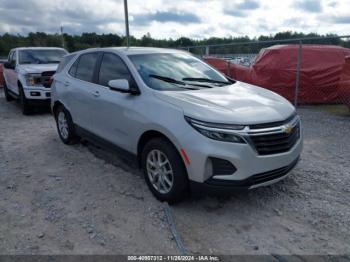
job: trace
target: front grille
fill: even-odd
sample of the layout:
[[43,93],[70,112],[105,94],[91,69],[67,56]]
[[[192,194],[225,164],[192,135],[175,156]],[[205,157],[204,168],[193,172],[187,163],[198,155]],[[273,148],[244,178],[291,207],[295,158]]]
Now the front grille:
[[52,81],[52,77],[55,73],[55,71],[47,71],[42,73],[40,78],[40,82],[44,87],[49,88],[51,87]]
[[297,159],[289,165],[278,169],[263,173],[255,175],[251,178],[251,181],[252,185],[256,185],[264,183],[270,181],[280,178],[284,176],[288,173],[295,167],[299,160],[299,158]]
[[296,125],[292,129],[290,133],[282,132],[265,134],[257,135],[253,135],[249,137],[251,141],[259,155],[268,155],[281,153],[288,152],[297,142],[300,138],[300,122],[298,121]]

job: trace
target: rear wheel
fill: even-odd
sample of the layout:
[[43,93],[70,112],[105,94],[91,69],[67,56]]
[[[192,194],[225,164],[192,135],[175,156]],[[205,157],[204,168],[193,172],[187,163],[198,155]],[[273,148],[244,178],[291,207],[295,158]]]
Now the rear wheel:
[[175,147],[167,140],[163,138],[156,138],[149,141],[144,147],[141,160],[146,182],[151,191],[156,198],[161,201],[166,201],[172,204],[180,201],[187,195],[188,183],[186,169],[180,155]]
[[7,102],[14,100],[14,99],[9,93],[6,82],[6,80],[3,87],[6,101],[9,101]]
[[19,86],[20,100],[20,102],[22,110],[23,115],[29,115],[31,112],[31,108],[28,102],[28,101],[25,96],[24,91],[22,86]]
[[79,139],[78,138],[75,133],[74,125],[72,121],[72,119],[69,113],[63,106],[59,106],[55,111],[55,116],[58,133],[63,143],[68,144],[73,144],[77,143]]

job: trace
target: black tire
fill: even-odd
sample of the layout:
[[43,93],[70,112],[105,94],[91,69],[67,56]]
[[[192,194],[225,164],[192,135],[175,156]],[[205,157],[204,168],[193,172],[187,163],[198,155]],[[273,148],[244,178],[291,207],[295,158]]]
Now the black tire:
[[[73,122],[70,113],[63,106],[59,106],[54,112],[55,116],[57,130],[60,138],[64,144],[69,144],[69,145],[78,143],[79,142],[79,138],[76,134]],[[64,115],[67,125],[67,134],[65,134],[61,129],[60,131],[60,126],[59,122],[60,114]]]
[[6,101],[7,101],[9,102],[14,100],[14,99],[9,93],[6,82],[6,80],[3,87]]
[[21,106],[23,116],[24,115],[29,115],[32,111],[32,109],[29,104],[28,101],[25,96],[24,91],[22,86],[19,86],[19,98]]
[[[168,202],[169,204],[173,204],[179,202],[185,198],[188,194],[188,178],[185,166],[181,157],[177,150],[167,139],[163,138],[156,138],[151,140],[144,146],[141,157],[141,163],[147,185],[155,197],[159,200]],[[153,186],[148,174],[147,169],[147,156],[154,150],[158,150],[162,152],[168,159],[170,163],[173,173],[173,185],[168,193],[161,193]]]

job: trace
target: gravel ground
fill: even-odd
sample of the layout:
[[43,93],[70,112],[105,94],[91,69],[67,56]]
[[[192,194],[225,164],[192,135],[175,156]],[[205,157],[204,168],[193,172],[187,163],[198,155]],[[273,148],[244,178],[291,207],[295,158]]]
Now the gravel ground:
[[14,102],[7,104],[1,94],[0,102],[0,254],[138,254],[160,252],[171,254],[177,252],[175,243],[172,241],[163,210],[163,205],[153,198],[139,173],[122,160],[106,154],[106,159],[101,159],[101,150],[80,145],[66,146],[58,138],[52,116],[44,112],[28,116],[21,116],[19,105]]
[[195,253],[200,253],[208,251],[215,254],[300,254],[304,255],[313,254],[350,254],[350,120],[350,116],[344,117],[329,115],[323,112],[314,111],[310,108],[303,108],[298,111],[302,117],[304,132],[304,151],[300,163],[288,178],[275,185],[236,195],[228,199],[216,199],[210,198],[188,201],[179,206],[174,208],[179,230],[188,249]]
[[[139,171],[125,159],[89,145],[66,146],[59,141],[52,116],[46,112],[39,112],[31,116],[22,116],[17,102],[6,103],[1,93],[0,98],[0,254],[179,254],[163,210],[163,204],[156,201],[148,190]],[[350,254],[350,117],[335,116],[308,108],[299,109],[303,120],[305,140],[305,149],[300,163],[288,178],[277,184],[245,193],[237,193],[229,198],[205,197],[189,199],[171,208],[174,215],[177,228],[187,250],[192,254],[298,254],[302,255],[319,254]]]

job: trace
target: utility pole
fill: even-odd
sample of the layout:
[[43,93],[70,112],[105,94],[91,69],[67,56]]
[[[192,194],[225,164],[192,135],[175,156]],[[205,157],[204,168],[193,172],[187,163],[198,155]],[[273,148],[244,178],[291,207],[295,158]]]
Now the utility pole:
[[126,34],[126,39],[127,47],[131,46],[130,45],[129,32],[129,27],[128,12],[128,5],[127,0],[124,0],[124,4],[125,18]]
[[65,48],[65,44],[63,32],[63,26],[61,26],[60,29],[61,35],[62,47]]

